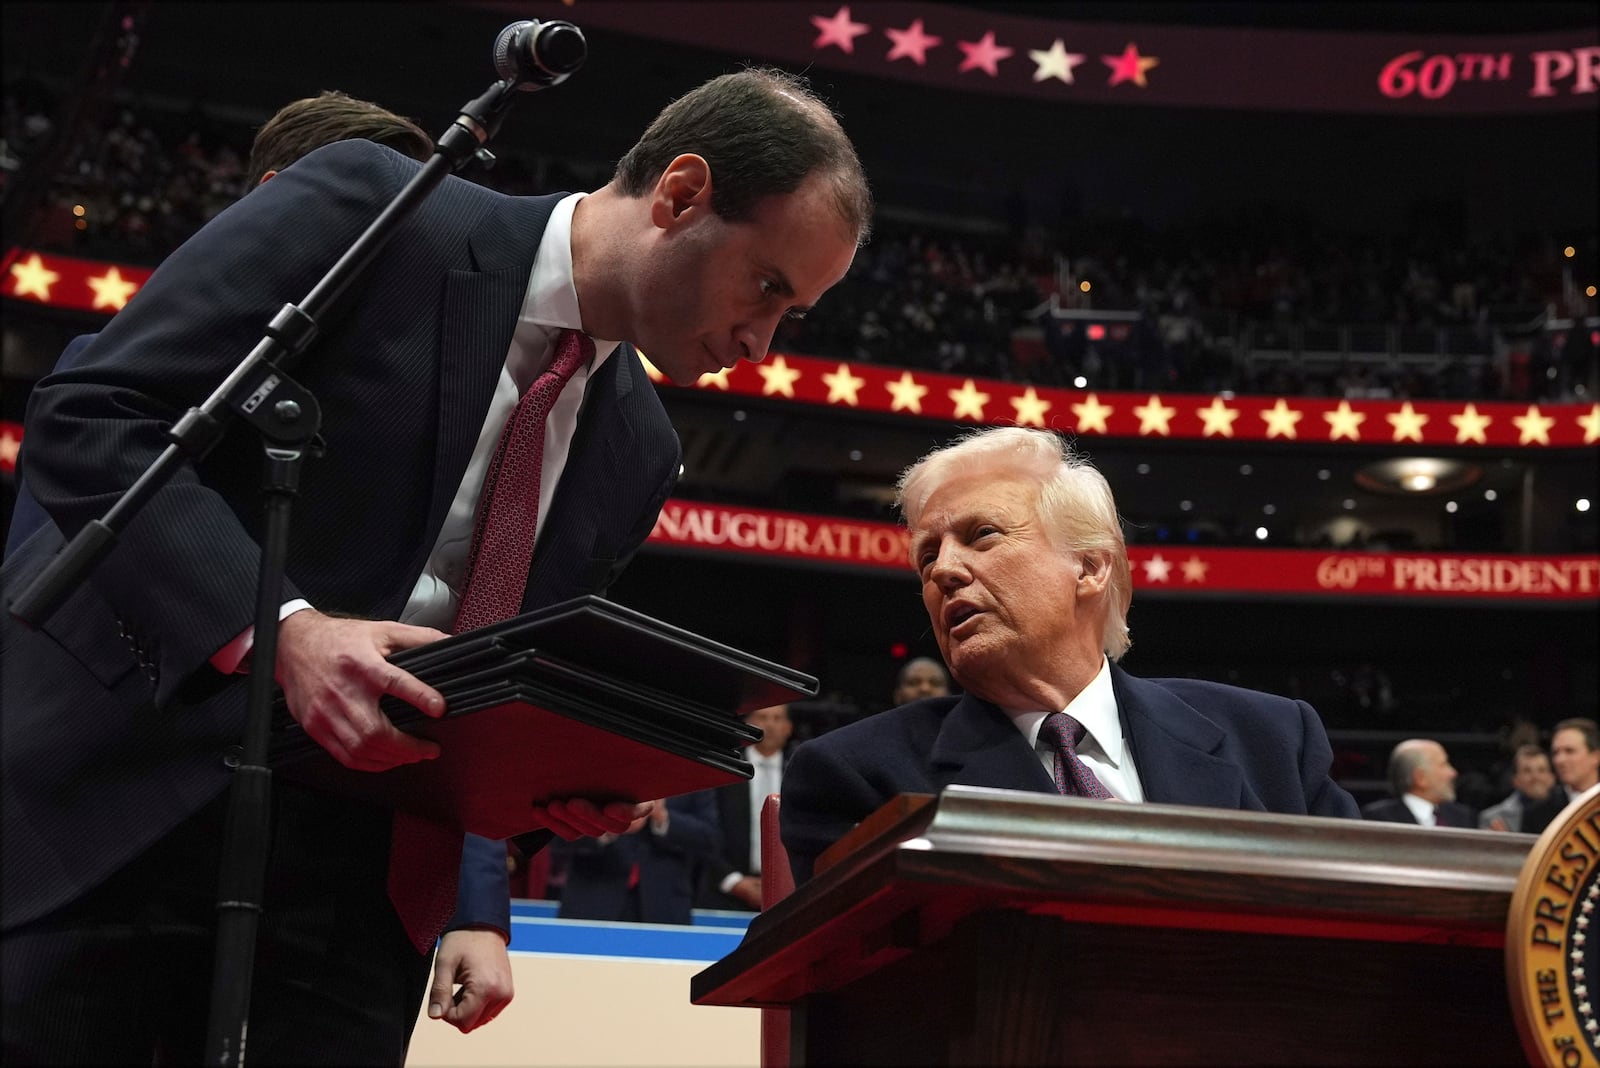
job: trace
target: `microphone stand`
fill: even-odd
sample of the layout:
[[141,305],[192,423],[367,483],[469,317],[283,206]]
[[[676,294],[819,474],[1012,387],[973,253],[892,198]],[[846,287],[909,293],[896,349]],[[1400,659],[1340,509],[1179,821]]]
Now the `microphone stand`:
[[243,754],[231,787],[218,889],[218,919],[205,1064],[233,1066],[244,1062],[254,956],[270,835],[271,770],[267,767],[280,605],[292,501],[297,493],[301,463],[320,427],[321,413],[315,397],[287,374],[319,331],[318,321],[371,263],[403,221],[448,174],[472,160],[493,161],[484,145],[495,133],[522,86],[514,76],[498,81],[465,108],[437,143],[435,153],[299,304],[285,304],[267,324],[265,335],[201,406],[189,409],[167,433],[173,441],[100,519],[89,522],[12,604],[12,613],[31,627],[48,618],[114,546],[117,535],[189,457],[198,462],[221,439],[229,413],[240,415],[263,437],[266,460],[263,489],[266,499],[266,523],[259,574]]

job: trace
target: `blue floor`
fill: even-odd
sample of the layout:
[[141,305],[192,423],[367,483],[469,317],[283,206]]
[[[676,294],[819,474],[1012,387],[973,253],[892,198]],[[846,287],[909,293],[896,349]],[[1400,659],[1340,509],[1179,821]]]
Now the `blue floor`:
[[620,958],[709,962],[719,960],[733,950],[741,940],[754,913],[695,910],[691,926],[567,920],[556,919],[556,902],[515,899],[512,903],[512,951],[521,952]]

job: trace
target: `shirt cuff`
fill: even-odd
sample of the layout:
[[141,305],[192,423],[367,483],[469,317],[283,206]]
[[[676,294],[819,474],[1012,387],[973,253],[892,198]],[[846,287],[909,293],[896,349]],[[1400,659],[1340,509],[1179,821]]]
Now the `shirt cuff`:
[[744,873],[736,871],[724,877],[720,884],[719,888],[722,893],[731,895],[733,888],[746,877]]
[[[246,661],[253,646],[254,629],[253,624],[209,658],[211,664],[220,674],[248,673]],[[279,614],[279,622],[302,610],[312,608],[309,602],[303,599],[295,599],[282,604]]]

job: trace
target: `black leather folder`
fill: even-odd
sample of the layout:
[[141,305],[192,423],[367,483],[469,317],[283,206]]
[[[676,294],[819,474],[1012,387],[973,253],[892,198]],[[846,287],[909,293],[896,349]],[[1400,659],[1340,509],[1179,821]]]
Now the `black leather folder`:
[[445,821],[490,838],[506,838],[535,829],[529,806],[561,797],[638,801],[673,796],[752,778],[743,748],[761,735],[738,718],[752,692],[763,702],[814,696],[817,679],[597,597],[582,597],[397,654],[389,660],[440,690],[448,702],[445,716],[434,720],[399,699],[385,697],[379,706],[400,729],[439,742],[440,758],[376,773],[347,770],[316,744],[289,715],[280,695],[275,712],[270,761],[276,775],[288,781]]

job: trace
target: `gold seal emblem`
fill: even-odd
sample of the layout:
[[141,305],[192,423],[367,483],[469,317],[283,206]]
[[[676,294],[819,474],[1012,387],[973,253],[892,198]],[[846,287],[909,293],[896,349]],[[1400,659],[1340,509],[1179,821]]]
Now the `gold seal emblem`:
[[1530,1064],[1552,1068],[1600,1068],[1600,916],[1600,788],[1597,784],[1572,801],[1538,838],[1524,864],[1510,905],[1506,933],[1507,984],[1514,1018]]

